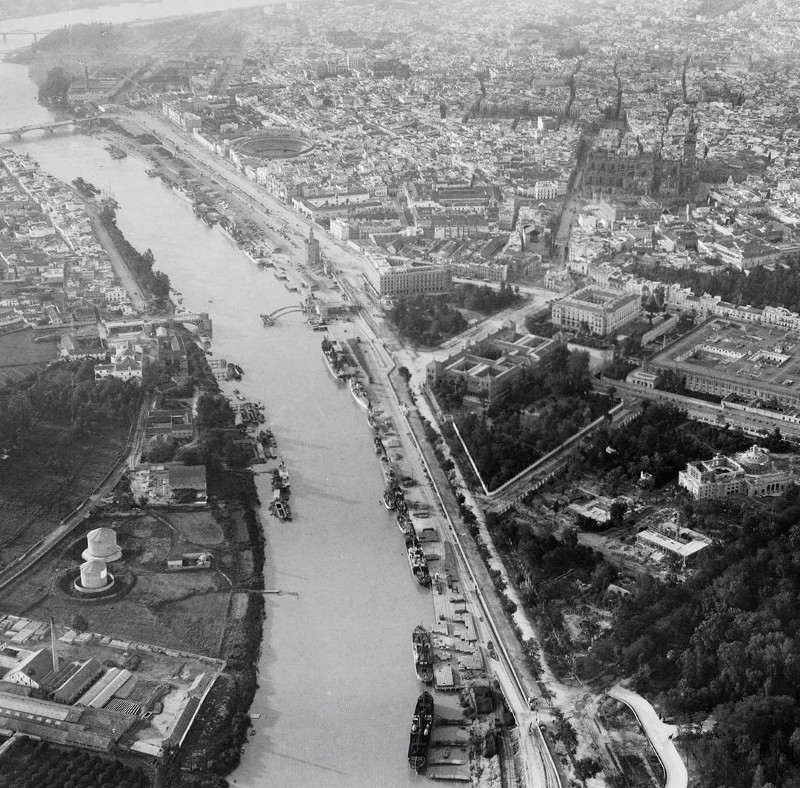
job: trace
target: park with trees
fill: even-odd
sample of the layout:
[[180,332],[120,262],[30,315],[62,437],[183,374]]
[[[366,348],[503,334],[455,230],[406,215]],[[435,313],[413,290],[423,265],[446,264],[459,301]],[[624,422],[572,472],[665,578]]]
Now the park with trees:
[[[606,412],[613,403],[609,397],[592,393],[587,353],[568,350],[565,345],[559,345],[548,358],[524,371],[503,396],[494,402],[485,410],[467,412],[455,418],[458,429],[488,489],[495,489]],[[459,453],[458,441],[450,441],[458,457]]]
[[92,753],[77,749],[60,747],[43,741],[21,736],[0,757],[0,772],[3,776],[2,783],[6,788],[30,788],[35,785],[50,788],[150,788],[153,784],[149,775],[140,766],[130,766],[117,759]]

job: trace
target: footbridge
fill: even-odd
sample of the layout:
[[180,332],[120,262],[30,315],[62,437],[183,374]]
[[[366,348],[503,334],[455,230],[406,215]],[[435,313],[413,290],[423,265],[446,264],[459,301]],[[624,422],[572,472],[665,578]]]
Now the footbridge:
[[262,323],[266,326],[270,326],[274,324],[276,318],[292,313],[298,312],[299,313],[304,313],[305,309],[299,305],[292,305],[279,308],[270,313],[261,314]]
[[91,126],[93,122],[109,116],[107,115],[97,115],[84,118],[74,118],[58,121],[50,122],[0,129],[0,136],[9,135],[20,141],[24,133],[36,130],[42,130],[48,133],[53,133],[56,129],[69,126],[86,125]]

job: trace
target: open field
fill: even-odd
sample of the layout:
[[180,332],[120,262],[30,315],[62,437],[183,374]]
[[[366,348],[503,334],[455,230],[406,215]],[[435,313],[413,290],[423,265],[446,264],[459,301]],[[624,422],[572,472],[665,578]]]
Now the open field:
[[4,565],[15,559],[55,527],[59,521],[89,495],[112,467],[125,446],[126,430],[114,425],[98,428],[90,436],[78,439],[72,436],[71,428],[40,421],[24,434],[18,446],[13,449],[9,458],[3,462],[0,477],[0,564]]
[[[251,565],[248,550],[235,556],[223,541],[226,529],[237,533],[238,512],[167,512],[150,515],[91,519],[74,540],[45,560],[4,594],[5,610],[45,620],[52,615],[59,624],[69,625],[78,613],[87,623],[87,629],[121,638],[135,640],[212,655],[219,653],[225,627],[231,587],[225,576],[235,578],[240,564],[246,573]],[[123,551],[123,559],[108,566],[111,572],[125,578],[130,588],[125,594],[85,604],[60,590],[57,578],[78,568],[87,530],[99,527],[114,528]],[[213,569],[167,571],[166,558],[203,550],[202,537],[214,544],[214,562],[226,575]],[[193,540],[188,540],[184,534],[193,534]]]
[[51,361],[58,358],[55,342],[44,342],[36,343],[32,341],[34,333],[31,329],[0,335],[0,386],[20,380],[43,369]]

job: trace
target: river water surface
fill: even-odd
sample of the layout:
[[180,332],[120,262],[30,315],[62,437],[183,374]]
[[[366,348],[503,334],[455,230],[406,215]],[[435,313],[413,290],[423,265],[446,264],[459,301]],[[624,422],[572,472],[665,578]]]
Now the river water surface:
[[[20,142],[0,141],[34,157],[45,170],[68,182],[78,176],[112,192],[120,204],[117,224],[136,248],[152,248],[158,268],[166,272],[189,310],[210,312],[214,323],[213,354],[241,363],[246,374],[239,387],[248,398],[263,400],[291,476],[294,523],[278,523],[263,506],[260,515],[267,546],[265,586],[292,593],[268,597],[258,690],[251,712],[261,715],[240,767],[231,778],[239,786],[383,788],[406,786],[416,781],[405,760],[410,717],[419,689],[413,670],[410,642],[412,628],[433,615],[429,596],[411,579],[399,531],[381,504],[382,478],[365,417],[348,392],[331,378],[320,356],[320,334],[311,332],[298,314],[287,315],[271,328],[262,327],[258,314],[298,301],[267,271],[260,271],[216,229],[209,229],[195,218],[189,203],[144,173],[146,162],[133,156],[117,162],[110,158],[101,141],[79,135],[41,136],[37,131]],[[48,120],[50,114],[35,102],[35,88],[22,67],[0,62],[0,128]],[[116,21],[169,15],[187,9],[182,0],[171,0],[4,23],[20,29],[43,30],[73,21]],[[210,9],[253,3],[195,0],[191,8]],[[257,479],[262,502],[271,497],[267,475]]]

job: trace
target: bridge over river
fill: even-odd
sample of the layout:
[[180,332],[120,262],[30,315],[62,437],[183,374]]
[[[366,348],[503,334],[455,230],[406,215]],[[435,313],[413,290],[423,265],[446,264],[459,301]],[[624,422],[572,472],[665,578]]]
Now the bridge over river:
[[4,43],[7,42],[8,36],[32,36],[34,42],[37,42],[39,37],[45,35],[51,31],[50,29],[34,31],[23,29],[10,29],[8,30],[0,30],[0,35]]
[[53,133],[56,129],[71,126],[80,126],[87,125],[91,126],[93,122],[108,116],[109,115],[98,115],[82,118],[73,118],[57,121],[40,123],[1,129],[0,130],[0,136],[9,135],[13,136],[16,140],[21,140],[24,133],[36,130],[42,130],[48,133]]

